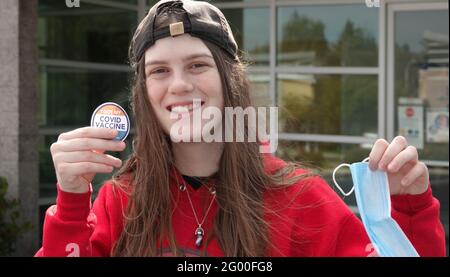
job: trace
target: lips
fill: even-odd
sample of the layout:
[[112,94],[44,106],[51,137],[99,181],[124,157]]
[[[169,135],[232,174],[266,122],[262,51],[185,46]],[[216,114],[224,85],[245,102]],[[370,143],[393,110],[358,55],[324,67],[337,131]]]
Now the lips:
[[194,110],[195,109],[199,108],[204,105],[205,102],[203,101],[193,101],[189,102],[179,102],[171,104],[166,107],[167,110],[171,112],[178,113],[190,112]]

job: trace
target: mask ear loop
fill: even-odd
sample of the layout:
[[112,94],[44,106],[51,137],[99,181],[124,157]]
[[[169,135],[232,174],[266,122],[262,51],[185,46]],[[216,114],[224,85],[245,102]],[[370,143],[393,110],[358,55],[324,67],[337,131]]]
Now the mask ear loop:
[[345,193],[341,187],[340,187],[336,181],[335,176],[336,173],[340,168],[345,166],[350,168],[350,164],[348,164],[344,163],[336,167],[333,172],[332,177],[334,184],[344,196],[348,196],[353,193],[354,189],[354,185],[353,185],[351,190],[347,193]]
[[368,162],[369,161],[369,157],[365,158],[362,162]]

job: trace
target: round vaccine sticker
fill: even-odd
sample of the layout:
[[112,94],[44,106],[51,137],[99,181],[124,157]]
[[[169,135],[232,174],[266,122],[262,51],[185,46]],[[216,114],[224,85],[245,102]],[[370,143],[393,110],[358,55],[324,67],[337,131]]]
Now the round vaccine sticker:
[[128,116],[124,109],[119,105],[115,103],[111,102],[107,102],[102,104],[96,108],[91,118],[91,127],[103,128],[107,128],[117,130],[118,133],[114,140],[119,140],[124,141],[129,134],[130,126],[130,121]]

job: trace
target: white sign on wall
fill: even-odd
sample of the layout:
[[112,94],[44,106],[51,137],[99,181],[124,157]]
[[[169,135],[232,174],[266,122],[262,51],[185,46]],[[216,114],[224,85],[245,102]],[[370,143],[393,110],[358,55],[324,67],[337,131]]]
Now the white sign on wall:
[[449,143],[449,111],[444,109],[438,109],[427,109],[426,120],[427,124],[426,133],[427,143]]
[[414,146],[418,149],[423,149],[424,145],[424,123],[423,119],[424,115],[422,100],[419,98],[399,98],[398,113],[398,127],[399,135],[404,136],[408,140],[409,144]]

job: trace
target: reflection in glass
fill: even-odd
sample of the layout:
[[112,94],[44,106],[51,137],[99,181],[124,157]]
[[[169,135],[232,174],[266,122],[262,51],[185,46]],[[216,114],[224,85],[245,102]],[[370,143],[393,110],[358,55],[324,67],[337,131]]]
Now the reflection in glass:
[[[449,102],[448,78],[449,74],[448,69],[449,58],[448,54],[449,44],[448,10],[400,11],[395,13],[395,85],[395,126],[396,134],[405,135],[418,148],[421,158],[427,160],[448,161],[449,141],[448,128]],[[415,127],[406,123],[405,117],[414,116],[414,112],[420,112],[424,115],[414,123]],[[410,109],[405,103],[413,103],[417,104]],[[416,134],[420,139],[415,139]],[[402,112],[409,112],[409,115]]]
[[[394,31],[395,35],[394,48],[395,61],[394,72],[395,107],[394,111],[395,121],[395,134],[402,134],[418,148],[420,160],[443,161],[448,163],[449,153],[448,117],[449,113],[449,74],[448,70],[449,58],[449,19],[448,10],[397,11],[394,15]],[[440,201],[441,207],[440,213],[446,234],[446,247],[448,256],[449,212],[449,174],[448,167],[435,167],[429,166],[430,180],[434,196]],[[407,124],[405,118],[412,117],[421,112],[422,116],[416,120],[410,121],[415,124]],[[415,101],[418,105],[404,105]]]
[[271,100],[269,88],[269,84],[270,80],[269,75],[259,74],[249,74],[248,77],[250,84],[250,91],[253,101],[254,105],[257,107],[264,107],[273,106]]
[[330,174],[334,169],[337,166],[341,163],[352,163],[361,161],[369,155],[371,147],[369,144],[344,144],[332,143],[312,142],[290,141],[280,140],[277,151],[277,155],[288,161],[297,161],[306,165],[311,166],[321,171],[321,174]]
[[39,0],[39,19],[38,23],[39,37],[39,52],[40,58],[62,59],[105,63],[124,64],[127,62],[127,56],[128,46],[131,39],[133,30],[137,25],[137,12],[133,11],[90,4],[82,3],[79,8],[67,8],[64,1]]
[[[262,2],[262,0],[210,0],[207,2],[216,3],[222,3],[239,2],[254,2],[259,1],[257,2]],[[268,0],[265,0],[265,2],[268,2]]]
[[56,180],[56,175],[55,175],[53,163],[50,151],[50,147],[52,143],[57,141],[57,135],[50,136],[39,136],[39,170],[40,192],[40,197],[46,197],[56,195],[56,186],[55,188]]
[[328,6],[315,6],[282,7],[278,8],[277,21],[277,63],[283,65],[343,66],[377,66],[378,62],[378,9],[370,9],[362,5],[350,5]]
[[138,1],[139,0],[107,0],[110,1],[123,3],[130,4],[134,4],[136,5]]
[[247,9],[221,9],[229,23],[239,48],[239,49],[245,51],[244,58],[253,64],[260,65],[269,65],[269,12],[268,8],[249,8]]
[[116,102],[126,109],[129,114],[128,106],[129,88],[128,84],[129,72],[112,72],[88,70],[58,67],[48,67],[42,66],[40,70],[40,102],[39,125],[47,127],[64,126],[86,126],[90,124],[90,118],[92,113],[98,105],[104,102]]
[[158,0],[148,0],[148,5],[150,8],[158,2]]
[[[348,144],[328,143],[310,142],[290,141],[280,140],[276,154],[284,160],[289,161],[299,162],[302,166],[323,177],[332,188],[342,197],[338,191],[333,185],[332,178],[332,173],[335,167],[342,163],[349,163],[360,162],[370,154],[371,145],[361,144]],[[352,181],[350,171],[344,168],[336,175],[336,179],[344,191],[349,191],[352,186]],[[356,202],[353,194],[344,199],[347,205],[356,206]]]
[[280,132],[295,133],[326,134],[339,135],[372,136],[377,133],[377,113],[378,109],[377,90],[377,77],[361,75],[315,75],[293,74],[278,74],[278,103],[280,115]]

